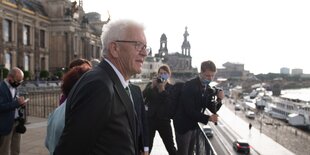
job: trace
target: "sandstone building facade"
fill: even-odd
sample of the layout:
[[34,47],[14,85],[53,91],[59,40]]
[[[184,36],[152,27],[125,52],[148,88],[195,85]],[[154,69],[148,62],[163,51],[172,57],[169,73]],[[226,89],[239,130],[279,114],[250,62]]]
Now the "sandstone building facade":
[[101,17],[99,13],[94,12],[88,13],[83,12],[82,0],[78,4],[69,0],[0,0],[0,66],[8,69],[17,66],[25,71],[29,72],[30,78],[35,78],[43,70],[53,73],[66,68],[71,60],[76,58],[99,59],[102,57],[102,45],[101,38],[102,28],[104,24],[108,23],[110,19],[106,21],[101,21]]

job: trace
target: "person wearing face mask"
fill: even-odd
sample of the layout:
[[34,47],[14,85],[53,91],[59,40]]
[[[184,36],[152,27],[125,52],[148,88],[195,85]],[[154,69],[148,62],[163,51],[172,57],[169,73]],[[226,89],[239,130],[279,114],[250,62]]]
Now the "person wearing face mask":
[[169,119],[168,114],[168,103],[167,101],[170,89],[172,88],[172,83],[171,85],[169,79],[171,75],[170,67],[167,65],[162,65],[158,70],[158,77],[153,78],[152,82],[148,83],[146,87],[143,91],[143,94],[147,108],[147,113],[149,129],[149,152],[151,152],[156,131],[158,131],[169,154],[170,155],[176,155],[176,148],[173,140],[173,136],[170,117]]
[[[194,147],[196,132],[195,132],[198,127],[198,122],[206,124],[210,121],[215,123],[218,119],[218,115],[214,113],[216,113],[220,106],[214,104],[209,97],[214,94],[207,90],[211,89],[210,88],[209,84],[213,79],[215,75],[216,71],[216,67],[214,63],[209,60],[201,63],[201,71],[199,74],[199,76],[186,82],[182,88],[180,97],[179,101],[179,105],[173,120],[176,135],[176,139],[178,150],[177,155],[192,155]],[[224,91],[217,91],[215,95],[221,100],[224,98]],[[211,115],[205,114],[206,108],[214,114]]]
[[23,96],[19,96],[17,91],[17,87],[22,83],[24,76],[23,71],[17,67],[13,67],[9,72],[6,78],[0,84],[0,155],[18,155],[20,152],[20,144],[21,134],[16,131],[16,127],[18,126],[18,119],[22,114],[18,109],[25,106],[26,102],[27,102]]

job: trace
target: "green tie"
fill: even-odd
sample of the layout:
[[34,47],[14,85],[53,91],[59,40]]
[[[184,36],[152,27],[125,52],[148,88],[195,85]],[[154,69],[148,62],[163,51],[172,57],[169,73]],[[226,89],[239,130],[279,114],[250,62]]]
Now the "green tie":
[[131,100],[131,96],[128,85],[125,89],[127,94],[130,98]]
[[127,94],[130,98],[132,102],[133,108],[135,114],[136,116],[136,112],[133,99],[130,91],[128,85],[125,89]]
[[125,88],[127,94],[130,98],[132,102],[133,102],[131,94],[128,86]]

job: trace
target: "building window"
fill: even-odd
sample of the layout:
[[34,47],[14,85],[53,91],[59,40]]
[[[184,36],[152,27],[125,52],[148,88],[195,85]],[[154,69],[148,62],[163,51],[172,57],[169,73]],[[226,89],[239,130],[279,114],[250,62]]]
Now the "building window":
[[29,61],[30,63],[29,58],[29,57],[30,56],[26,55],[24,57],[24,69],[25,71],[29,71],[29,65],[30,67]]
[[97,47],[97,53],[96,58],[100,58],[101,54],[100,56],[100,47]]
[[73,48],[74,54],[77,54],[78,44],[78,37],[76,35],[74,38],[74,45],[73,43],[74,50]]
[[41,66],[40,64],[41,70],[46,70],[46,64],[45,66],[46,62],[46,61],[45,57],[41,57]]
[[94,45],[91,45],[91,58],[95,58],[95,54]]
[[12,57],[10,53],[5,53],[5,68],[9,69],[10,70],[12,66]]
[[45,31],[44,30],[40,30],[40,46],[41,48],[45,48]]
[[30,26],[26,25],[24,25],[23,28],[23,44],[26,45],[30,45]]
[[3,23],[3,38],[5,42],[12,42],[12,21],[7,19],[5,19]]

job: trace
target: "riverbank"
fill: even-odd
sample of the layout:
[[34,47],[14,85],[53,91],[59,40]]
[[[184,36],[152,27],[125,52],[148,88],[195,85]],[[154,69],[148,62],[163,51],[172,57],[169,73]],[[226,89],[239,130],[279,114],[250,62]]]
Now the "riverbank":
[[234,108],[234,104],[231,103],[233,102],[226,102],[228,101],[224,102],[226,106],[238,116],[245,121],[252,124],[252,128],[253,127],[259,130],[266,135],[283,146],[296,154],[301,155],[309,155],[310,149],[309,145],[310,137],[310,132],[308,131],[304,131],[294,127],[290,126],[288,126],[285,122],[269,117],[265,115],[264,116],[258,113],[255,118],[256,119],[249,119],[245,117],[245,115],[244,111],[240,110],[241,111],[235,111]]

